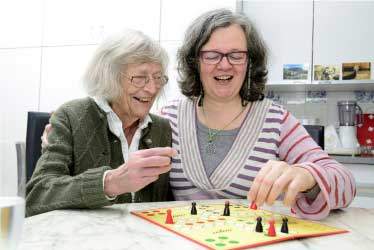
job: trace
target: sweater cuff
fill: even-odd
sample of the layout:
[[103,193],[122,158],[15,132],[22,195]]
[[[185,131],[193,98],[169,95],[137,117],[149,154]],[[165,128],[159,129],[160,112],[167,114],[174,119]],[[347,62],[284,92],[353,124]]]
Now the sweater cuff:
[[327,179],[328,177],[323,175],[320,170],[318,166],[313,163],[309,162],[305,162],[297,165],[308,170],[313,176],[319,188],[313,187],[314,191],[319,191],[314,199],[310,200],[305,193],[301,193],[297,196],[295,205],[291,208],[301,217],[307,219],[315,220],[319,220],[324,218],[328,215],[330,211],[329,188]]
[[108,200],[106,197],[104,192],[103,181],[104,172],[111,169],[111,168],[107,166],[101,167],[87,170],[84,175],[82,189],[82,193],[83,201],[87,207],[92,208],[96,208],[111,205],[116,201],[114,200]]
[[[109,170],[106,170],[103,175],[102,181],[103,183],[103,190],[105,190],[105,178]],[[117,198],[117,197],[116,195],[112,196],[109,196],[104,193],[104,194],[106,198],[106,199],[111,200],[113,200]]]

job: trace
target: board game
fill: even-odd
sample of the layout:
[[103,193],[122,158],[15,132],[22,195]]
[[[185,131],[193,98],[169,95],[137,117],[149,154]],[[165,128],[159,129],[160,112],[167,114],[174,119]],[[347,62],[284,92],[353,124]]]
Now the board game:
[[[252,209],[241,204],[229,203],[229,211],[226,211],[225,204],[206,204],[202,203],[198,204],[173,207],[169,207],[136,211],[131,211],[132,214],[173,232],[206,248],[211,249],[241,249],[276,243],[277,242],[300,238],[321,236],[348,232],[348,231],[311,221],[299,219],[294,217],[259,209]],[[285,221],[288,233],[284,233]],[[274,224],[273,231],[270,230],[270,224]],[[229,215],[223,216],[224,212],[229,212]],[[268,234],[275,234],[271,236]],[[190,213],[196,213],[195,215]],[[264,230],[261,232],[257,231]]]

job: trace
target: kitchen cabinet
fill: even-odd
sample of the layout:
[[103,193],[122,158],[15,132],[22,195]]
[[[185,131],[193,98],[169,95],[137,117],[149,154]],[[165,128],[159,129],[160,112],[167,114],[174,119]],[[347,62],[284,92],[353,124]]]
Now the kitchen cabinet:
[[[374,34],[372,26],[374,22],[374,1],[315,1],[311,0],[297,1],[293,0],[275,1],[244,0],[239,7],[255,24],[258,30],[264,39],[269,49],[269,73],[267,90],[298,92],[323,90],[330,91],[348,91],[363,90],[370,91],[374,90],[374,69],[371,70],[370,80],[342,80],[342,63],[353,62],[371,62],[372,69],[374,65]],[[340,71],[340,80],[314,81],[313,76],[314,65],[337,65]],[[307,64],[309,71],[307,80],[283,80],[283,64]]]
[[[254,24],[262,37],[265,41],[269,51],[269,69],[268,82],[273,84],[286,83],[288,82],[283,80],[283,64],[297,64],[299,63],[311,65],[312,55],[313,0],[299,1],[269,1],[249,0],[243,1],[242,10],[250,19]],[[296,81],[299,83],[306,83],[310,80]],[[311,79],[309,74],[308,79]]]

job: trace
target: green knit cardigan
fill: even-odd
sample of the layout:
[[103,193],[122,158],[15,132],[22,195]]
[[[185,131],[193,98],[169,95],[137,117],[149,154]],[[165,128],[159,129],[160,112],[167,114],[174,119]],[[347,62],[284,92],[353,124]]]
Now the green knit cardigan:
[[[132,202],[130,193],[121,194],[114,200],[108,200],[105,196],[103,189],[103,175],[105,171],[116,168],[124,162],[119,139],[109,130],[105,112],[100,109],[92,98],[73,100],[61,106],[52,116],[50,122],[53,128],[48,138],[49,144],[44,150],[37,164],[31,180],[27,183],[26,210],[26,215],[29,216],[57,209],[76,208],[98,208],[112,204]],[[150,114],[152,121],[147,128],[143,129],[138,149],[143,149],[151,147],[158,147],[171,146],[171,129],[169,123],[166,119]],[[169,173],[160,175],[159,179],[135,193],[135,202],[167,201],[172,199],[169,184]]]

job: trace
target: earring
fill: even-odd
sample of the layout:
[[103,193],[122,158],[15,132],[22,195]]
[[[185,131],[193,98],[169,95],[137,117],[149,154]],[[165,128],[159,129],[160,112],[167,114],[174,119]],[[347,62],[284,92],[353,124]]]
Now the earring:
[[243,89],[244,91],[242,101],[242,105],[243,107],[247,105],[249,103],[250,95],[251,94],[250,91],[251,87],[250,86],[251,78],[250,80],[251,74],[251,65],[249,64],[248,63],[247,76],[245,83],[244,83],[245,85]]

